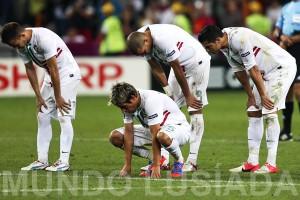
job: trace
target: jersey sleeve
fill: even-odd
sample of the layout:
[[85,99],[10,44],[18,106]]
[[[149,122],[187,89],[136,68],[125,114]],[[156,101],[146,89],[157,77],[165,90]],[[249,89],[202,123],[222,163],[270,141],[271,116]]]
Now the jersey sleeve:
[[255,59],[255,57],[253,51],[253,46],[250,40],[249,33],[246,33],[248,32],[242,30],[242,31],[234,37],[232,43],[232,47],[238,52],[244,66],[246,70],[250,70],[253,66],[257,65]]
[[186,45],[182,42],[177,42],[173,36],[167,35],[163,35],[156,39],[155,43],[157,47],[163,51],[164,51],[166,58],[166,60],[167,62],[171,62],[178,58],[180,55],[181,54],[177,46],[176,47],[176,43],[177,45],[183,47],[181,46]]
[[163,103],[156,98],[149,98],[146,103],[145,105],[145,109],[147,113],[148,117],[147,118],[148,124],[149,126],[159,124],[162,122],[163,118]]
[[48,35],[42,37],[41,40],[40,44],[42,51],[43,49],[45,60],[47,60],[52,57],[56,55],[57,53],[57,48],[58,48],[55,39],[54,41],[52,37],[51,39],[51,35],[48,34]]

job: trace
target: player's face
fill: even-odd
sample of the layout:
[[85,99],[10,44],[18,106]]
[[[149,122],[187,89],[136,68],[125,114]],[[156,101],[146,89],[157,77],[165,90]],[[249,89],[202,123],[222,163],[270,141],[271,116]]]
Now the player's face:
[[220,50],[221,46],[220,46],[218,41],[211,43],[210,43],[206,41],[202,42],[203,47],[207,50],[206,51],[214,54],[218,53]]
[[145,38],[144,42],[142,47],[138,49],[138,54],[139,56],[143,56],[143,57],[151,53],[152,49],[152,44],[150,39]]
[[138,101],[138,97],[134,96],[133,96],[130,101],[131,102],[126,102],[119,105],[119,109],[120,108],[122,112],[130,113],[134,113],[137,109],[139,105],[137,104],[139,104]]
[[18,49],[24,48],[27,42],[25,38],[25,35],[23,34],[21,34],[18,38],[11,40],[8,45],[14,48],[20,48]]

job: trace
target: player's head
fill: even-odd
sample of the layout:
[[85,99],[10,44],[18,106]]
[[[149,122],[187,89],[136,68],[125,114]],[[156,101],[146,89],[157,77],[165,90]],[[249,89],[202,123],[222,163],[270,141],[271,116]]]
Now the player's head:
[[122,82],[114,85],[113,86],[111,89],[111,91],[109,105],[112,104],[118,107],[124,112],[134,113],[139,105],[139,95],[137,90],[131,85],[127,83],[123,82]]
[[144,56],[151,53],[152,49],[152,40],[151,36],[149,36],[144,32],[132,32],[127,38],[126,42],[127,44],[128,49],[130,50],[132,54],[140,56]]
[[224,35],[224,34],[221,29],[216,26],[211,25],[207,25],[199,32],[198,36],[198,40],[208,52],[217,53],[221,48],[221,39]]
[[4,25],[2,30],[1,33],[1,39],[3,43],[8,45],[14,48],[24,48],[27,42],[24,32],[24,27],[23,27],[19,24],[15,22],[11,22]]

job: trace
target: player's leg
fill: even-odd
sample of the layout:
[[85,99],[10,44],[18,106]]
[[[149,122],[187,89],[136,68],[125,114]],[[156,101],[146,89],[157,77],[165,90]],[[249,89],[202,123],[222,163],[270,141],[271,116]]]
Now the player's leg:
[[268,151],[268,155],[267,159],[266,164],[254,173],[274,173],[278,172],[276,161],[278,142],[280,131],[280,125],[278,119],[277,111],[283,109],[285,106],[285,102],[286,96],[291,85],[294,79],[296,72],[296,67],[278,69],[275,73],[276,76],[271,76],[276,78],[268,80],[264,83],[268,96],[271,97],[274,102],[275,106],[273,110],[268,110],[262,107],[262,113],[266,121],[266,138]]
[[74,130],[72,124],[72,119],[75,119],[76,107],[76,98],[78,89],[80,82],[80,80],[74,80],[74,81],[66,85],[62,85],[61,88],[61,92],[62,96],[66,102],[67,101],[70,105],[71,109],[67,111],[69,112],[62,115],[57,109],[57,114],[59,121],[61,129],[60,140],[60,158],[51,166],[47,168],[46,169],[46,170],[51,171],[65,171],[69,169],[70,168],[69,161],[70,154],[73,140],[74,132]]
[[51,122],[52,116],[55,111],[55,104],[54,100],[51,96],[53,90],[49,84],[49,86],[44,83],[41,89],[41,93],[42,97],[45,101],[45,102],[49,109],[45,109],[42,105],[42,112],[38,112],[37,115],[38,126],[37,141],[37,146],[38,160],[25,167],[24,167],[20,170],[33,170],[44,169],[49,166],[48,165],[48,155],[49,147],[52,136],[52,131]]
[[[202,109],[198,110],[194,109],[195,108],[188,107],[188,109],[190,117],[191,135],[190,140],[190,149],[188,157],[185,163],[184,170],[185,171],[187,172],[192,171],[196,171],[198,166],[197,163],[198,155],[204,131],[204,121],[203,116]],[[209,77],[209,66],[208,66],[201,68],[193,75],[187,78],[187,80],[190,90],[194,96],[202,102],[203,106],[203,107],[208,104],[206,89],[207,89]]]
[[281,129],[279,140],[282,141],[293,141],[291,130],[292,114],[293,116],[294,106],[293,98],[294,96],[294,86],[293,84],[290,88],[286,98],[285,109],[282,110],[283,126],[282,131]]
[[256,87],[254,86],[253,90],[253,94],[258,108],[254,107],[256,106],[251,106],[247,109],[247,113],[249,122],[248,127],[248,147],[249,151],[248,158],[246,162],[241,164],[239,167],[233,168],[228,171],[233,172],[253,172],[259,169],[259,154],[260,146],[263,135],[264,130],[263,125],[263,119],[261,111],[261,102],[259,94]]
[[184,160],[180,147],[188,142],[190,135],[190,127],[188,123],[184,124],[178,125],[169,125],[165,127],[164,127],[158,132],[157,137],[157,138],[159,142],[174,158],[174,164],[171,172],[171,176],[174,177],[182,177],[183,173]]
[[[146,145],[151,145],[152,141],[151,134],[149,135],[148,131],[149,130],[140,125],[134,125],[134,137],[133,154],[139,157],[149,159],[147,160],[152,161],[153,158],[151,150],[150,150],[144,146]],[[112,131],[109,136],[110,141],[114,146],[124,150],[124,131],[125,131],[123,127],[122,127]]]

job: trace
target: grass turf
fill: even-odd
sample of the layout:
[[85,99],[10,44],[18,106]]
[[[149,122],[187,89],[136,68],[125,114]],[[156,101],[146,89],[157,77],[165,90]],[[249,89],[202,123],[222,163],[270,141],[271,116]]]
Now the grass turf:
[[[204,108],[205,131],[202,141],[198,159],[200,171],[192,173],[186,173],[182,179],[169,179],[169,171],[163,171],[159,180],[139,178],[140,168],[148,163],[145,159],[133,157],[131,178],[119,178],[118,173],[123,165],[123,152],[119,149],[115,148],[109,143],[108,138],[110,131],[123,125],[122,115],[116,107],[107,107],[108,97],[78,97],[76,120],[73,123],[75,133],[70,161],[72,170],[62,173],[51,173],[43,171],[21,172],[20,168],[36,160],[36,139],[37,123],[35,119],[35,98],[0,98],[0,149],[1,153],[0,160],[0,199],[38,199],[42,197],[48,199],[58,198],[67,199],[73,198],[78,199],[152,199],[157,198],[172,199],[180,196],[186,199],[273,199],[299,199],[300,185],[299,159],[297,158],[300,142],[280,142],[279,145],[277,161],[280,172],[276,174],[264,175],[256,175],[252,173],[245,173],[237,174],[228,172],[228,169],[235,167],[247,159],[248,152],[247,145],[247,128],[248,124],[245,107],[246,97],[244,93],[240,91],[221,92],[209,90],[208,95],[210,104]],[[49,153],[49,162],[55,162],[59,156],[59,141],[60,129],[58,121],[53,121],[53,135]],[[299,138],[300,123],[299,114],[295,111],[293,122],[294,137]],[[265,164],[267,153],[265,136],[261,145],[260,164]],[[182,149],[184,156],[188,155],[189,146],[187,143]],[[281,123],[281,111],[278,116]]]

